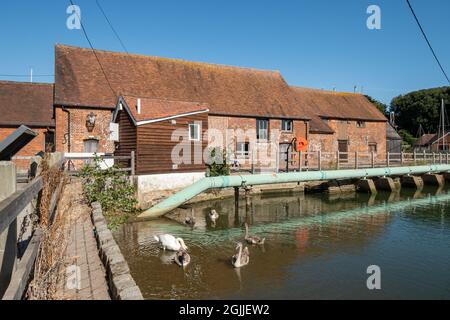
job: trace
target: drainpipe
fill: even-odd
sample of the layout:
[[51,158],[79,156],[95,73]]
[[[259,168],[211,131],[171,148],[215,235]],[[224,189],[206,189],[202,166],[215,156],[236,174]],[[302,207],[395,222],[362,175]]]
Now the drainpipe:
[[67,133],[65,133],[65,137],[67,135],[68,152],[70,153],[71,151],[71,114],[69,110],[66,107],[62,106],[62,111],[66,113],[67,113],[68,117],[67,118]]

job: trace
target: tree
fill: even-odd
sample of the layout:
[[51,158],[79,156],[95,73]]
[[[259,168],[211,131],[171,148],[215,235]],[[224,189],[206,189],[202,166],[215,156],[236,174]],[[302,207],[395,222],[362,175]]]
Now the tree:
[[388,116],[388,106],[385,104],[368,95],[365,95],[365,97],[379,109],[384,115]]
[[438,131],[441,105],[441,98],[448,104],[450,104],[450,87],[440,87],[442,88],[437,88],[421,90],[398,96],[393,99],[391,103],[391,108],[395,113],[396,119],[396,123],[401,129],[405,130],[415,137],[417,133],[420,125],[421,124],[425,132],[434,133]]

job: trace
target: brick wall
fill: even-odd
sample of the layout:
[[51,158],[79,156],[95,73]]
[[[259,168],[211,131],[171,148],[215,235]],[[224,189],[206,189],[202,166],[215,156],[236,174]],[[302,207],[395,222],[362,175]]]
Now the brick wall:
[[[220,130],[224,135],[224,141],[213,141],[211,134],[209,135],[210,146],[219,146],[223,147],[225,145],[227,150],[236,156],[236,148],[237,142],[245,139],[246,142],[250,142],[250,149],[252,144],[256,142],[256,118],[233,117],[215,116],[209,116],[209,130]],[[281,131],[281,126],[282,120],[278,119],[269,119],[269,135],[271,138],[276,129],[281,134],[277,137],[279,143],[290,143],[294,137],[299,137],[308,138],[308,123],[304,121],[293,121],[293,132],[285,132]],[[264,144],[256,144],[253,150],[256,158],[264,162],[259,162],[256,160],[255,166],[261,168],[265,167],[272,168],[275,163],[269,162],[266,161],[271,149],[264,146]],[[236,136],[229,136],[225,138],[226,129],[241,130],[241,134],[248,134],[240,137]],[[242,168],[248,168],[252,165],[250,159],[245,160],[241,159],[239,161]],[[281,162],[279,166],[284,166]],[[274,154],[269,159],[275,160],[271,158]]]
[[[110,128],[110,124],[112,117],[112,110],[89,108],[78,108],[70,107],[69,109],[71,116],[71,133],[70,138],[71,148],[70,152],[85,152],[84,145],[84,141],[90,139],[95,139],[99,141],[98,148],[99,153],[114,153],[114,142],[109,141]],[[65,136],[68,131],[67,126],[67,122],[68,114],[63,111],[61,107],[55,107],[55,113],[56,133],[55,137],[56,143],[56,151],[61,152],[68,152],[68,140]],[[86,127],[86,121],[87,117],[92,111],[96,116],[95,128],[90,133]]]
[[[47,132],[47,128],[33,128],[31,129],[39,134],[25,146],[16,156],[35,156],[37,153],[45,151],[45,132]],[[13,128],[11,127],[0,127],[0,141],[4,140],[7,137],[15,131],[18,127]],[[14,160],[18,171],[25,171],[29,168],[30,160],[23,160],[17,159],[19,160]]]
[[338,149],[338,140],[349,140],[348,152],[352,153],[357,151],[361,153],[366,153],[370,152],[369,143],[377,143],[377,154],[384,157],[386,150],[386,122],[365,122],[365,126],[361,128],[357,127],[357,122],[353,121],[328,120],[328,125],[336,132],[333,134],[316,134],[310,133],[309,140],[309,151],[313,152],[317,151],[337,153]]

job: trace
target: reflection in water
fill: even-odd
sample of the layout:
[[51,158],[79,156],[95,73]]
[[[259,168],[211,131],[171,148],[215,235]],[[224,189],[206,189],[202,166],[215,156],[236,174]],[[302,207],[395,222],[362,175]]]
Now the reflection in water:
[[[315,299],[320,298],[450,298],[450,278],[447,274],[450,264],[450,253],[447,246],[450,241],[450,225],[446,217],[449,213],[450,194],[446,190],[425,189],[421,192],[405,189],[401,193],[370,195],[365,194],[319,195],[264,195],[252,198],[248,201],[240,201],[239,212],[235,212],[234,199],[228,199],[197,204],[173,212],[168,219],[127,224],[114,234],[130,265],[132,274],[146,298],[180,299],[229,298]],[[172,263],[171,253],[161,252],[152,237],[159,233],[171,233],[184,239],[188,245],[192,263],[183,270]],[[243,225],[246,221],[251,227],[251,233],[267,238],[265,246],[250,246],[250,264],[238,270],[231,266],[231,257],[238,241],[243,241],[245,230]],[[380,265],[382,272],[382,290],[377,292],[367,290],[365,285],[367,277],[366,267],[373,264]],[[221,215],[215,224],[207,217],[213,208]],[[186,217],[195,216],[196,225],[192,228],[184,224]]]

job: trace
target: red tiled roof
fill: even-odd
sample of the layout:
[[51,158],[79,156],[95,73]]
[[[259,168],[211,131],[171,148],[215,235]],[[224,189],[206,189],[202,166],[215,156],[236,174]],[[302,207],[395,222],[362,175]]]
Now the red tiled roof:
[[309,110],[318,116],[325,119],[359,120],[362,121],[378,121],[383,122],[387,121],[386,117],[379,111],[377,107],[373,104],[364,96],[360,94],[348,93],[329,91],[299,87],[292,87],[297,94],[297,98],[305,105],[309,107]]
[[22,125],[41,127],[54,127],[53,112],[53,84],[31,83],[4,81],[0,81],[0,125],[13,126],[18,126]]
[[[130,96],[125,96],[123,97],[133,117],[137,122],[141,121],[152,120],[175,116],[195,112],[204,111],[208,111],[208,105],[194,102],[172,101],[145,98],[141,98]],[[138,115],[137,108],[137,103],[139,98],[141,101],[141,111]]]
[[425,134],[418,138],[414,143],[415,146],[426,146],[430,144],[435,140],[437,139],[437,134],[431,133],[433,134]]
[[279,72],[184,61],[180,60],[95,50],[115,94],[110,89],[92,51],[88,49],[58,45],[55,54],[56,71],[55,78],[55,105],[63,105],[88,106],[114,108],[118,98],[114,94],[175,101],[195,101],[208,104],[210,114],[301,119],[309,120],[309,116],[296,106],[296,97]]

